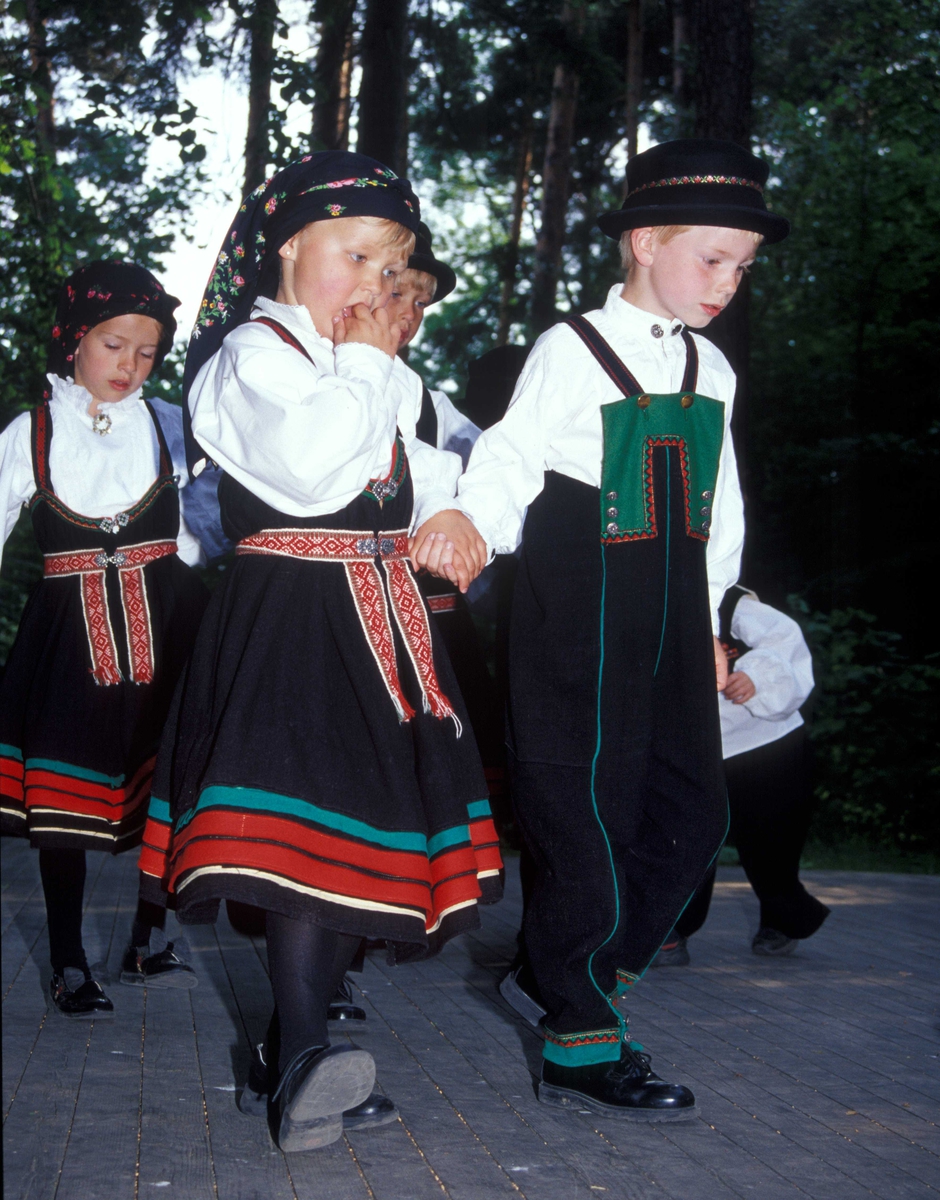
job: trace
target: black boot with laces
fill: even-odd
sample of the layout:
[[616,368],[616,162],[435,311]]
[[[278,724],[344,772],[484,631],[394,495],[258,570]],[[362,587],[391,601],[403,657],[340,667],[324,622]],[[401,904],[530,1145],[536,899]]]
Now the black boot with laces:
[[694,1096],[684,1085],[666,1083],[651,1070],[650,1057],[637,1042],[622,1042],[620,1061],[613,1063],[607,1062],[576,1067],[564,1067],[545,1059],[543,1063],[542,1079],[539,1085],[538,1098],[543,1103],[625,1120],[652,1122],[689,1120],[698,1114]]

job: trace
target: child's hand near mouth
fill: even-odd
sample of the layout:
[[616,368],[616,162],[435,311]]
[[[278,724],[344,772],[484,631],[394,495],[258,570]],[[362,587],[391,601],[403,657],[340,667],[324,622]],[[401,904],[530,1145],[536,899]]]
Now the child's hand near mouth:
[[341,316],[333,317],[333,336],[334,346],[347,342],[371,345],[394,358],[399,346],[400,331],[398,325],[390,325],[388,313],[384,307],[371,311],[366,303],[358,303],[350,307],[344,308]]

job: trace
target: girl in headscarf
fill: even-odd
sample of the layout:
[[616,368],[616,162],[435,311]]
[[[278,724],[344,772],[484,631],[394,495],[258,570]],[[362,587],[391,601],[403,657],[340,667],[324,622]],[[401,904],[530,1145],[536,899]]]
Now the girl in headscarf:
[[478,756],[448,661],[431,640],[427,612],[408,564],[409,530],[432,513],[451,508],[461,460],[416,441],[421,391],[405,383],[385,305],[414,244],[420,206],[408,183],[370,157],[327,151],[288,166],[246,198],[225,240],[191,342],[186,372],[194,470],[209,456],[223,469],[219,492],[224,530],[237,544],[236,562],[211,602],[163,741],[140,868],[172,893],[182,922],[214,922],[222,898],[266,910],[266,934],[275,1013],[265,1047],[270,1095],[282,1150],[307,1150],[336,1140],[347,1122],[374,1124],[397,1115],[387,1100],[371,1095],[375,1063],[357,1046],[329,1046],[327,1008],[362,938],[386,939],[394,960],[425,957],[458,932],[478,925],[477,904],[499,898],[501,865]]
[[[44,561],[43,579],[29,599],[0,686],[0,791],[3,833],[25,836],[38,851],[47,911],[52,970],[51,999],[57,1011],[67,1017],[92,1019],[113,1016],[113,1004],[90,970],[82,940],[82,905],[88,848],[118,853],[140,844],[157,747],[176,682],[190,649],[208,595],[190,566],[201,558],[199,543],[181,519],[178,487],[185,470],[181,409],[162,401],[141,399],[141,387],[172,345],[177,304],[148,270],[132,264],[96,261],[77,270],[63,286],[52,331],[45,398],[36,408],[17,417],[0,436],[0,511],[5,541],[26,505]],[[196,977],[169,944],[151,954],[150,930],[163,925],[165,910],[141,901],[122,973],[131,980],[166,986],[191,986]]]

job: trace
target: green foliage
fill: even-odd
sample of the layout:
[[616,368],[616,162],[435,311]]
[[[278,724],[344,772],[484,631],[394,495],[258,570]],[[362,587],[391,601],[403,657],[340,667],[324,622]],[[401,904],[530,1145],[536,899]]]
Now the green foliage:
[[791,600],[813,652],[817,681],[811,734],[816,748],[816,809],[813,834],[828,845],[852,842],[896,852],[940,855],[940,759],[937,734],[940,691],[940,654],[930,654],[914,661],[901,652],[899,635],[877,629],[875,616],[853,609],[810,614],[806,602]]

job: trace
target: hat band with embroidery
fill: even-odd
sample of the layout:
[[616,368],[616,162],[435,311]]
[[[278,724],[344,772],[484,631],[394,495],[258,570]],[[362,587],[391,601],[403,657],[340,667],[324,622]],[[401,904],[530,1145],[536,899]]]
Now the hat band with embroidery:
[[670,177],[648,182],[631,189],[629,198],[648,189],[662,187],[671,187],[685,185],[716,184],[748,187],[762,194],[764,190],[762,185],[751,179],[736,176],[708,174],[710,175],[687,175]]

